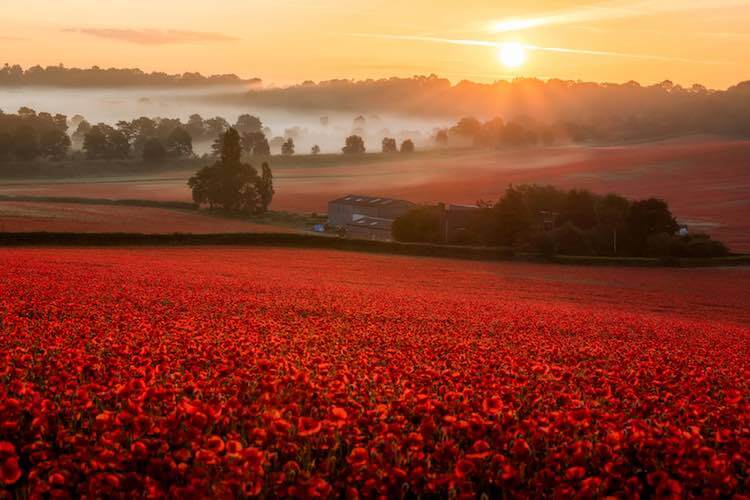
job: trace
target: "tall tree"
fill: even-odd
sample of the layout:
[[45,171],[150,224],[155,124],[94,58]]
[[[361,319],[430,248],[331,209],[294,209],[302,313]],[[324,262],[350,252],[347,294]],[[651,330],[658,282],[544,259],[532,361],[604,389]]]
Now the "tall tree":
[[271,170],[267,162],[262,163],[262,170],[258,185],[258,190],[262,211],[266,212],[271,203],[275,192],[273,185],[273,178]]
[[401,143],[400,150],[401,153],[410,153],[414,152],[415,148],[415,146],[412,140],[410,139],[406,139]]
[[342,149],[344,154],[362,154],[366,151],[364,142],[362,138],[358,135],[351,135],[346,138],[345,145]]
[[168,154],[174,157],[191,157],[193,154],[193,150],[192,137],[186,130],[181,127],[175,127],[169,134],[164,142],[164,145]]
[[41,133],[39,139],[39,145],[41,154],[50,158],[58,160],[64,158],[71,144],[71,139],[63,130],[55,128],[46,130]]
[[262,184],[262,180],[253,166],[241,161],[242,150],[240,135],[234,128],[229,128],[217,142],[220,146],[218,153],[219,159],[212,165],[204,167],[188,180],[188,184],[192,191],[194,201],[199,204],[208,204],[212,207],[220,207],[225,210],[255,213],[263,211],[262,194],[258,189]]
[[397,152],[397,144],[394,138],[385,137],[382,141],[382,153],[393,153]]
[[290,137],[282,144],[281,151],[282,155],[289,156],[293,155],[295,151],[295,147],[293,139]]
[[263,127],[262,123],[260,119],[254,116],[248,114],[244,114],[239,116],[236,123],[234,128],[241,134],[248,133],[261,132]]

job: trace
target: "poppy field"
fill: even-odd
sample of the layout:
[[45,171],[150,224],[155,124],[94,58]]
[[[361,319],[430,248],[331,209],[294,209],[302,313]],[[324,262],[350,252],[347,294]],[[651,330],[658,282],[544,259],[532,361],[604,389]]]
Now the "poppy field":
[[517,263],[485,263],[313,250],[203,247],[118,249],[30,248],[0,249],[0,498],[77,497],[148,498],[316,497],[576,497],[747,498],[750,491],[750,279],[747,269],[643,269],[583,268]]

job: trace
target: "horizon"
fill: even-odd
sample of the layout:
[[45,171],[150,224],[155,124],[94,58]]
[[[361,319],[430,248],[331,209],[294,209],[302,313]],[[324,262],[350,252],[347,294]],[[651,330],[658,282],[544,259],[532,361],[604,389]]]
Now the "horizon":
[[518,75],[492,80],[486,80],[466,78],[462,79],[454,79],[441,74],[431,73],[417,73],[410,75],[398,75],[394,74],[371,77],[304,79],[292,81],[285,83],[267,82],[263,75],[239,74],[235,72],[217,73],[204,72],[188,69],[168,71],[157,68],[147,68],[135,66],[105,66],[101,65],[75,66],[62,63],[48,65],[38,64],[24,65],[14,62],[3,61],[0,64],[12,67],[19,64],[25,72],[33,67],[49,68],[58,67],[70,70],[90,70],[97,68],[104,71],[111,70],[127,70],[140,71],[145,74],[164,73],[170,76],[181,76],[187,74],[198,74],[204,77],[235,76],[239,78],[241,84],[249,84],[247,91],[283,89],[305,85],[311,83],[315,85],[339,81],[344,81],[355,84],[360,83],[398,79],[404,80],[426,78],[435,78],[448,81],[454,87],[464,82],[486,85],[527,81],[540,81],[546,83],[552,81],[570,82],[583,84],[610,85],[625,85],[631,83],[635,83],[642,87],[654,86],[665,82],[669,82],[686,89],[696,85],[704,86],[709,91],[725,91],[740,84],[750,81],[750,75],[746,78],[741,78],[723,87],[712,87],[700,81],[680,82],[670,78],[665,78],[657,81],[649,82],[633,79],[616,81],[606,80],[599,81],[591,80]]
[[[307,80],[321,81],[344,78],[358,80],[436,74],[455,82],[466,80],[482,83],[517,78],[555,79],[597,82],[625,82],[633,80],[649,85],[667,80],[686,87],[696,83],[721,90],[750,77],[737,76],[750,61],[750,36],[743,30],[750,18],[746,0],[661,2],[657,5],[639,1],[576,2],[549,0],[530,8],[498,5],[482,0],[466,11],[458,11],[446,3],[412,2],[406,5],[390,2],[378,5],[362,0],[343,8],[330,1],[305,6],[289,1],[274,6],[228,0],[220,8],[196,2],[182,3],[179,11],[168,5],[154,5],[141,0],[114,3],[104,10],[92,0],[80,0],[63,5],[47,0],[32,0],[30,5],[7,5],[0,8],[7,25],[0,42],[6,58],[23,66],[64,64],[70,67],[138,67],[146,71],[183,72],[187,70],[210,74],[234,73],[244,78],[260,76],[268,85],[287,86]],[[33,12],[45,11],[52,22],[39,20]],[[58,49],[50,54],[50,44]]]

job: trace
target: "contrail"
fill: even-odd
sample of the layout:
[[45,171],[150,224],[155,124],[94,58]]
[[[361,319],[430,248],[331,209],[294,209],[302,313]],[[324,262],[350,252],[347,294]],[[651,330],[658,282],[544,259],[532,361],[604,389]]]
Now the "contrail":
[[525,30],[548,25],[556,25],[608,20],[651,15],[655,14],[707,9],[729,8],[737,6],[745,6],[749,4],[748,0],[670,0],[658,2],[651,0],[641,0],[633,2],[611,1],[597,5],[554,11],[534,17],[524,18],[511,18],[499,21],[488,31],[497,32],[512,32]]
[[[552,47],[546,47],[519,43],[519,45],[528,50],[569,54],[575,54],[648,60],[683,62],[701,64],[724,64],[727,62],[719,61],[710,61],[664,56],[648,54],[639,54],[605,51]],[[467,39],[454,39],[431,36],[409,35],[398,35],[367,33],[345,33],[345,35],[366,38],[373,38],[391,40],[414,41],[455,45],[470,46],[476,46],[498,48],[502,47],[505,43],[485,40]]]

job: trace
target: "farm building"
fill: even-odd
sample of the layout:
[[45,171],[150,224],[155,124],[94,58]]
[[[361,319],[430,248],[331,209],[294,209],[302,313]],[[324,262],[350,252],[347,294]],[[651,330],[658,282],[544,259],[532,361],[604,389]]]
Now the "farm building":
[[369,239],[390,240],[391,236],[391,228],[393,220],[416,205],[409,201],[383,197],[376,197],[350,194],[328,202],[328,224],[333,227],[342,229],[352,236]]
[[391,240],[393,219],[378,218],[366,216],[355,216],[355,220],[346,225],[347,234],[354,237],[367,239],[387,241]]
[[343,227],[354,222],[357,215],[392,220],[406,212],[416,204],[408,201],[384,197],[375,197],[350,194],[341,198],[333,200],[328,203],[328,221],[329,225],[337,227],[339,226]]

